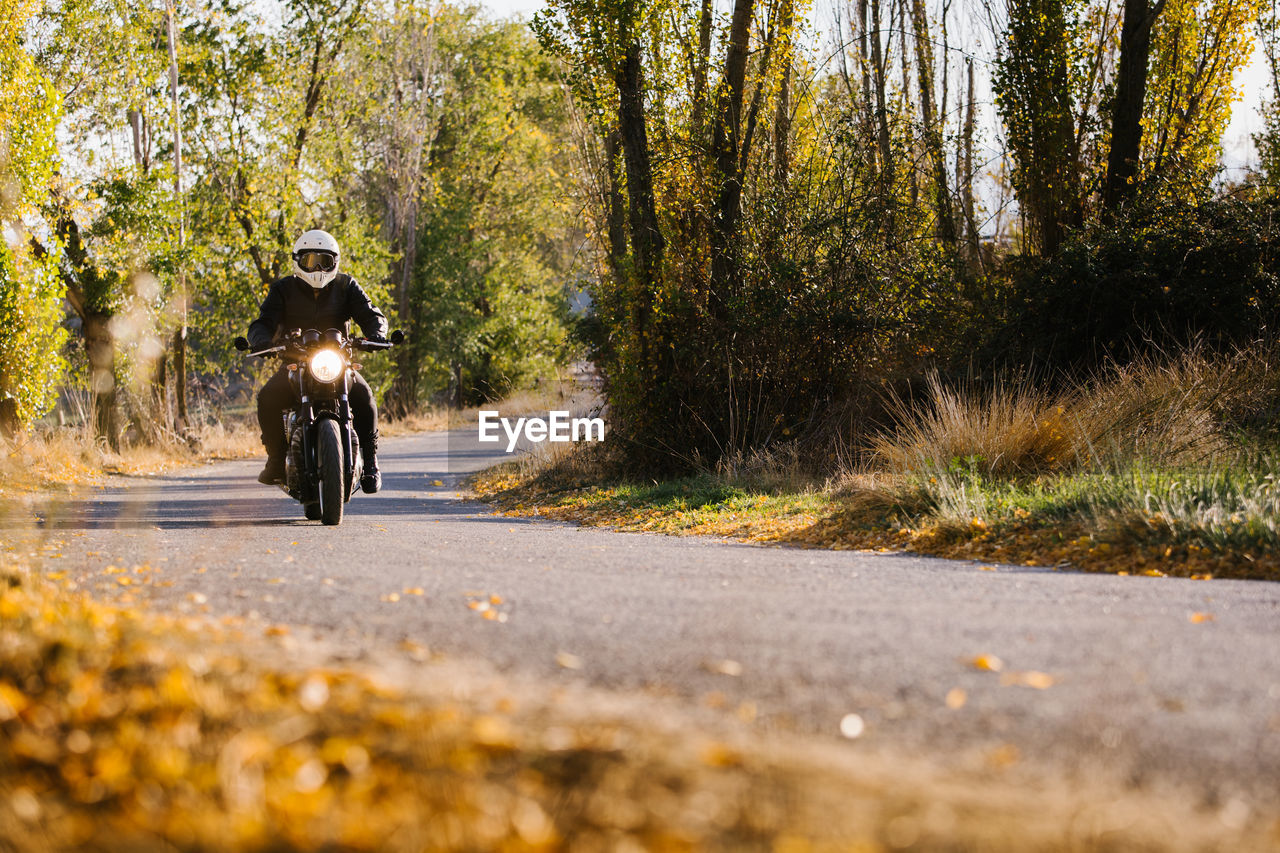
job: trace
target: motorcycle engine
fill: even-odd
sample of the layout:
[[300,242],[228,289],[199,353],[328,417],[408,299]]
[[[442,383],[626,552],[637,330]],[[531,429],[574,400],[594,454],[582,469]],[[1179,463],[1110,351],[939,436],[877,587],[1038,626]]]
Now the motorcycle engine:
[[288,434],[290,438],[289,445],[289,451],[286,458],[286,484],[290,495],[298,499],[301,494],[301,472],[303,468],[303,431],[301,425],[297,423],[296,415],[290,412]]

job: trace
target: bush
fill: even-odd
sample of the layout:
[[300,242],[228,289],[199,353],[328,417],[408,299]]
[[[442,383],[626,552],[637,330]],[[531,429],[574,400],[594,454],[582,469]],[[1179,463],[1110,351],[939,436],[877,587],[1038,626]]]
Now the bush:
[[1173,352],[1195,341],[1220,352],[1260,337],[1274,336],[1280,317],[1280,280],[1276,269],[1280,238],[1273,224],[1280,201],[1224,198],[1193,205],[1166,205],[1072,236],[1053,259],[1012,266],[1000,320],[990,329],[984,353],[988,359],[1007,364],[1035,364],[1081,375],[1111,360],[1123,363],[1164,350]]

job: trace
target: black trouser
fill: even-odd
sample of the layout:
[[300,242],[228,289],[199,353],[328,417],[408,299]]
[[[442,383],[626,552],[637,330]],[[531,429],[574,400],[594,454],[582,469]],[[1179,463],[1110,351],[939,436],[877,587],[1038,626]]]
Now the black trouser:
[[[262,441],[270,457],[283,459],[287,448],[282,415],[285,409],[297,406],[299,402],[287,369],[282,367],[266,383],[259,391],[257,399],[258,418],[262,434]],[[352,371],[348,397],[355,431],[362,448],[369,448],[377,425],[377,408],[371,388],[359,373]]]

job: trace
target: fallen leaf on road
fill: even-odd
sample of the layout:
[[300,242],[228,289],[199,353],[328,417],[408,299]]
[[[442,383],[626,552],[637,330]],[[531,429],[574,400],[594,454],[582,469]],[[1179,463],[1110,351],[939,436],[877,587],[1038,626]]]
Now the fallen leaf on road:
[[954,710],[962,708],[967,703],[967,692],[962,688],[956,687],[947,692],[945,699],[945,703],[948,708]]
[[558,665],[562,668],[573,670],[578,670],[582,668],[583,662],[581,658],[571,653],[561,651],[557,653],[555,660]]
[[410,588],[405,588],[402,593],[406,595],[423,596],[425,595],[423,588],[419,587],[412,587]]
[[970,665],[976,669],[984,671],[998,672],[1002,670],[1004,666],[1003,662],[999,657],[992,655],[985,654],[975,657],[969,661]]
[[433,480],[431,484],[438,487],[444,485],[442,481],[438,479],[434,480]]
[[1199,624],[1216,620],[1214,614],[1207,612],[1198,612],[1192,612],[1188,617],[1189,621],[1194,624]]
[[740,765],[742,760],[741,754],[728,745],[720,742],[714,742],[706,745],[702,750],[700,756],[703,764],[710,767],[730,767]]
[[428,647],[407,639],[400,642],[400,648],[408,654],[411,659],[420,662],[427,660],[430,656]]
[[1022,672],[1010,672],[1003,675],[1001,679],[1001,684],[1007,686],[1024,686],[1044,690],[1056,684],[1056,679],[1051,675],[1038,671],[1024,671]]

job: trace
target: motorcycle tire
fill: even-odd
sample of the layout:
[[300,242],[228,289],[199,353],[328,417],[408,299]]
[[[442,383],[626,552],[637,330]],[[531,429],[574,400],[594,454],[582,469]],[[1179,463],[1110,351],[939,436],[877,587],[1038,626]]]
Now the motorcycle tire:
[[304,504],[304,515],[307,520],[311,520],[313,521],[321,519],[321,507],[319,502],[313,502],[311,503]]
[[335,421],[326,419],[319,422],[316,428],[316,450],[319,479],[319,495],[320,519],[324,525],[338,525],[342,518],[344,502],[344,487],[343,458],[340,429]]

